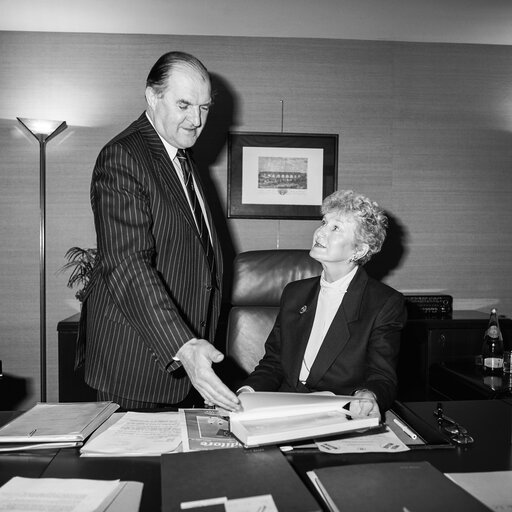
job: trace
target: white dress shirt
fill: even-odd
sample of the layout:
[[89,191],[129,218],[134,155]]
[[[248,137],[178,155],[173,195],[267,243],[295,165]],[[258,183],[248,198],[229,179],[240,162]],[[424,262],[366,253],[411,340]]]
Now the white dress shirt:
[[319,294],[318,301],[312,328],[305,352],[299,377],[300,382],[305,383],[322,344],[326,334],[340,306],[347,289],[349,285],[356,273],[358,266],[343,277],[336,281],[331,283],[327,282],[324,277],[324,272],[322,272],[320,283],[321,288]]
[[[191,212],[193,213],[193,208],[187,191],[183,173],[177,154],[178,149],[173,146],[160,136],[157,132],[176,170],[179,179],[188,202]],[[202,195],[199,193],[196,182],[193,176],[192,177],[194,181],[194,186],[205,222],[209,232],[210,240],[212,240],[211,231],[207,215],[206,214],[204,202]],[[153,124],[146,111],[146,116],[156,131],[156,129]],[[195,221],[195,217],[193,214],[193,216]]]

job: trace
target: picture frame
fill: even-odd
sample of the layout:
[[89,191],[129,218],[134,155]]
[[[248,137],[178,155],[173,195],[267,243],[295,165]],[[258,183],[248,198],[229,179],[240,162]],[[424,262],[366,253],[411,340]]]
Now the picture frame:
[[338,142],[338,134],[273,133],[269,132],[229,132],[228,137],[228,203],[227,214],[228,218],[280,219],[321,219],[320,209],[323,199],[336,190],[337,184]]

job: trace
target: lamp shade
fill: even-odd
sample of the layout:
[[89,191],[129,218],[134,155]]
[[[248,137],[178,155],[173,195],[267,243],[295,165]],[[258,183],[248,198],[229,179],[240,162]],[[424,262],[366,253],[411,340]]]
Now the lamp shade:
[[25,118],[19,118],[18,116],[17,120],[35,137],[39,140],[45,142],[64,130],[67,126],[65,121],[46,120]]

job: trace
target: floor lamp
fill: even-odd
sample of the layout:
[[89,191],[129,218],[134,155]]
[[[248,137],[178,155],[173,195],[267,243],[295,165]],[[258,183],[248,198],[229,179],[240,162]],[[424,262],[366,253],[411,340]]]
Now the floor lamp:
[[38,140],[40,148],[40,387],[41,401],[45,403],[47,398],[46,359],[46,247],[45,249],[46,235],[45,231],[46,225],[46,144],[53,138],[67,128],[66,121],[55,121],[21,118],[16,119]]

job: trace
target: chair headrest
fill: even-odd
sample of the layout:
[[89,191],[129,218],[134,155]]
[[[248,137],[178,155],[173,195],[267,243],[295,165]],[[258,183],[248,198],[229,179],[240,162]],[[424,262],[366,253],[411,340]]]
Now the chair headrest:
[[293,250],[266,250],[242,252],[236,256],[234,263],[233,286],[231,303],[235,306],[279,306],[281,295],[284,288],[289,282],[297,280],[320,275],[322,270],[321,264],[309,256],[309,250]]

